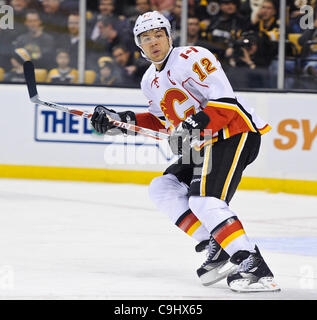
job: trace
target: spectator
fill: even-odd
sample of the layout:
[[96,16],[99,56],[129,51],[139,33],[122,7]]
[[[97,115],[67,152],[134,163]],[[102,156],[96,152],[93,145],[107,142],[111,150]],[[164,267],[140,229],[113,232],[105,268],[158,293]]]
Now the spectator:
[[[24,23],[25,21],[25,17],[28,7],[30,3],[30,0],[11,0],[7,2],[9,3],[8,4],[13,7],[14,13],[14,29],[7,29],[5,30],[8,49],[9,54],[10,56],[14,49],[12,45],[12,44],[16,39],[18,36],[27,32],[27,29]],[[8,59],[7,62],[9,62]],[[3,43],[5,42],[0,42]]]
[[15,14],[19,14],[23,12],[25,13],[26,8],[27,9],[30,2],[30,0],[10,0],[9,4],[13,7],[14,11]]
[[[25,21],[23,21],[25,17],[26,12],[28,9],[30,5],[30,0],[12,0],[8,1],[8,3],[12,8],[13,6],[15,21],[16,23],[16,18],[18,22],[22,23]],[[21,20],[18,19],[21,18]]]
[[30,57],[28,53],[25,49],[21,48],[18,48],[14,50],[10,60],[12,68],[10,71],[5,74],[4,81],[9,82],[15,82],[24,83],[25,81],[24,75],[23,64],[26,61],[30,60]]
[[151,10],[151,7],[150,0],[136,0],[135,3],[135,5],[137,13],[138,14],[140,15]]
[[42,16],[43,24],[45,31],[52,35],[57,43],[61,40],[63,35],[67,33],[67,16],[63,11],[61,7],[63,0],[43,0],[41,1],[43,11]]
[[129,15],[128,20],[129,24],[133,27],[138,16],[143,14],[151,10],[150,1],[151,0],[136,0],[135,3],[134,9]]
[[249,3],[251,11],[251,15],[250,19],[252,24],[254,25],[258,23],[260,17],[259,16],[259,11],[261,8],[262,4],[264,0],[249,0]]
[[78,79],[78,71],[70,67],[70,57],[67,51],[63,49],[58,49],[57,52],[56,58],[57,68],[52,69],[49,73],[47,78],[47,82],[51,83],[60,84],[64,84],[77,83]]
[[8,45],[0,45],[0,68],[4,68],[5,70],[9,70],[11,67],[10,59],[12,51],[14,50],[12,44],[11,35],[8,29],[6,30],[0,28],[0,44],[2,44],[4,43]]
[[213,21],[215,16],[219,14],[220,10],[219,0],[209,0],[208,2],[203,0],[200,0],[199,4],[195,6],[195,15],[199,17],[201,22],[201,26],[205,31],[209,25],[211,21]]
[[104,18],[112,18],[112,22],[115,28],[119,30],[128,30],[128,24],[125,20],[123,16],[118,16],[115,12],[115,0],[99,0],[99,4],[98,8],[100,13],[93,19],[91,23],[94,26],[90,27],[91,31],[91,40],[95,41],[99,38],[101,34],[99,22],[100,21]]
[[[204,47],[208,49],[212,52],[217,55],[219,54],[218,50],[214,47],[207,41],[203,39],[202,39],[201,35],[200,22],[198,18],[193,16],[188,18],[187,23],[188,28],[187,33],[187,45],[192,46],[199,46]],[[178,37],[173,43],[175,47],[179,46],[180,44],[180,37]]]
[[166,16],[170,23],[171,24],[174,41],[180,34],[181,20],[182,4],[182,0],[176,0],[173,8],[170,13],[166,14]]
[[[302,57],[303,65],[302,65],[304,73],[305,74],[317,77],[317,16],[315,16],[314,24],[314,28],[312,29],[307,29],[298,40],[298,42],[302,47]],[[317,13],[317,9],[316,8],[315,13]]]
[[77,0],[62,0],[60,6],[60,11],[66,15],[67,16],[72,12],[78,12],[79,10],[79,1]]
[[234,67],[238,66],[243,67],[247,67],[251,69],[255,69],[257,67],[266,67],[270,64],[274,57],[271,51],[265,50],[262,45],[263,44],[256,33],[252,31],[242,33],[241,37],[242,38],[235,42],[235,45],[233,53],[230,57],[230,65]]
[[222,58],[226,49],[232,46],[232,43],[236,40],[243,31],[247,31],[249,27],[248,21],[242,16],[239,14],[238,10],[239,0],[220,0],[220,11],[218,15],[210,23],[207,30],[207,35],[208,39],[212,45],[218,49],[221,53],[221,58]]
[[135,0],[120,0],[120,6],[118,2],[115,6],[115,13],[120,16],[127,17],[132,15],[135,10]]
[[265,88],[270,86],[269,81],[268,83],[269,74],[266,67],[270,64],[274,57],[270,52],[264,50],[262,46],[263,43],[255,32],[243,32],[241,38],[236,42],[231,56],[228,56],[231,68],[227,71],[229,79],[234,87],[247,88]]
[[174,0],[150,0],[152,10],[156,10],[160,12],[166,16],[170,14],[170,13],[176,5],[176,1]]
[[30,0],[12,0],[8,3],[13,7],[14,13],[14,29],[16,34],[19,35],[26,32],[26,28],[24,24],[25,16],[29,6],[30,2]]
[[118,30],[118,26],[114,17],[101,17],[98,22],[98,26],[100,31],[100,35],[94,42],[90,43],[89,49],[90,51],[90,55],[96,55],[95,62],[98,57],[106,55],[111,56],[113,47],[121,43],[125,43],[130,49],[132,53],[136,50],[136,46],[133,44],[133,40],[130,36],[130,34],[123,33]]
[[306,5],[312,6],[316,5],[316,0],[287,0],[288,9],[289,15],[288,19],[289,19],[287,30],[290,33],[302,33],[303,31],[300,25],[300,21],[302,17],[307,13],[305,12],[300,12],[300,8]]
[[149,66],[149,63],[145,60],[140,58],[140,59],[135,60],[133,55],[124,44],[120,44],[113,47],[112,51],[112,55],[115,61],[120,69],[122,79],[124,79],[124,84],[133,86],[132,85],[136,86],[141,80],[144,73]]
[[74,68],[77,68],[78,64],[78,56],[79,34],[79,22],[80,18],[78,13],[74,12],[69,15],[67,25],[68,29],[68,33],[64,36],[62,41],[61,42],[61,47],[65,48],[69,53],[70,57],[70,66]]
[[54,52],[54,40],[52,36],[44,32],[43,33],[42,21],[40,17],[38,12],[34,10],[27,11],[26,17],[25,24],[28,30],[28,32],[19,36],[15,42],[15,48],[25,48],[29,53],[34,63],[37,68],[46,68],[50,66],[52,59],[52,55]]
[[99,84],[107,86],[117,86],[121,85],[122,81],[118,72],[116,68],[112,58],[108,56],[105,56],[98,59],[98,61],[99,71],[97,77],[96,84]]
[[[253,1],[247,0],[240,0],[239,11],[240,15],[241,15],[245,18],[246,18],[249,23],[250,25],[251,23],[251,17],[253,12],[251,6],[251,2]],[[260,2],[257,0],[256,0],[256,2]],[[261,3],[262,0],[260,0]]]
[[277,9],[275,3],[275,1],[271,0],[264,0],[257,14],[257,21],[252,27],[253,30],[259,33],[265,33],[270,39],[270,40],[274,41],[278,40],[279,28],[277,21],[278,17],[277,16]]

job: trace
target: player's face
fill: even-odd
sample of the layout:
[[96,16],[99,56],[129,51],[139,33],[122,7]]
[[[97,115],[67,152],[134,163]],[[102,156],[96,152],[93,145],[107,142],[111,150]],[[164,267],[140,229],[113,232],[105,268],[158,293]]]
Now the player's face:
[[161,29],[155,29],[142,33],[140,36],[140,43],[143,50],[147,57],[154,62],[158,62],[163,60],[167,54],[170,48],[169,39],[165,32],[165,30]]

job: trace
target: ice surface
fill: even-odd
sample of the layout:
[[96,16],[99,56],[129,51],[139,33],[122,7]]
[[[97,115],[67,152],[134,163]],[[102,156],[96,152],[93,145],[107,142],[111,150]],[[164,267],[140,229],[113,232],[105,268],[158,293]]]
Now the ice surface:
[[245,191],[238,191],[230,206],[239,216],[249,237],[257,243],[282,289],[281,293],[254,293],[242,294],[231,292],[224,280],[211,287],[203,287],[196,275],[196,270],[205,259],[205,255],[194,252],[195,242],[172,224],[165,215],[157,211],[149,199],[146,186],[123,184],[116,184],[0,179],[0,299],[200,299],[317,299],[317,197]]

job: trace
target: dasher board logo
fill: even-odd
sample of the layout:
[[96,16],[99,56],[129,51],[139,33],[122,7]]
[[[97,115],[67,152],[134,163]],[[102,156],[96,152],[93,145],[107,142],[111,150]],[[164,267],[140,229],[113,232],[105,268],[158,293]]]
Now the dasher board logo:
[[[89,119],[88,119],[56,110],[36,104],[35,107],[35,141],[52,142],[98,143],[103,143],[103,138],[93,133],[92,127]],[[60,104],[77,107],[81,110],[93,113],[94,105],[86,105],[66,103],[62,103]]]
[[[101,135],[95,133],[90,123],[90,119],[85,118],[36,104],[35,107],[35,122],[34,137],[35,141],[40,142],[65,143],[83,143],[111,145],[119,151],[121,150],[122,146],[130,146],[136,148],[146,147],[159,152],[159,154],[167,161],[174,157],[171,154],[167,141],[160,141],[141,135],[133,136],[115,135],[117,136]],[[97,104],[91,104],[69,103],[58,102],[58,104],[72,107],[89,113],[93,113],[94,109]],[[137,112],[146,110],[146,106],[107,105],[107,107],[115,109],[117,111],[123,111],[128,109]]]

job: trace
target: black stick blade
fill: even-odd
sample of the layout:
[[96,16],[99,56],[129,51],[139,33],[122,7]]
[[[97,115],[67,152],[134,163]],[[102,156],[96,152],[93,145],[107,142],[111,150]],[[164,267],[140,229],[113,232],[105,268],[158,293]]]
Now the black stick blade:
[[24,73],[25,79],[27,85],[30,98],[31,99],[38,94],[37,92],[35,76],[34,68],[34,64],[30,61],[26,61],[23,65],[24,69]]

